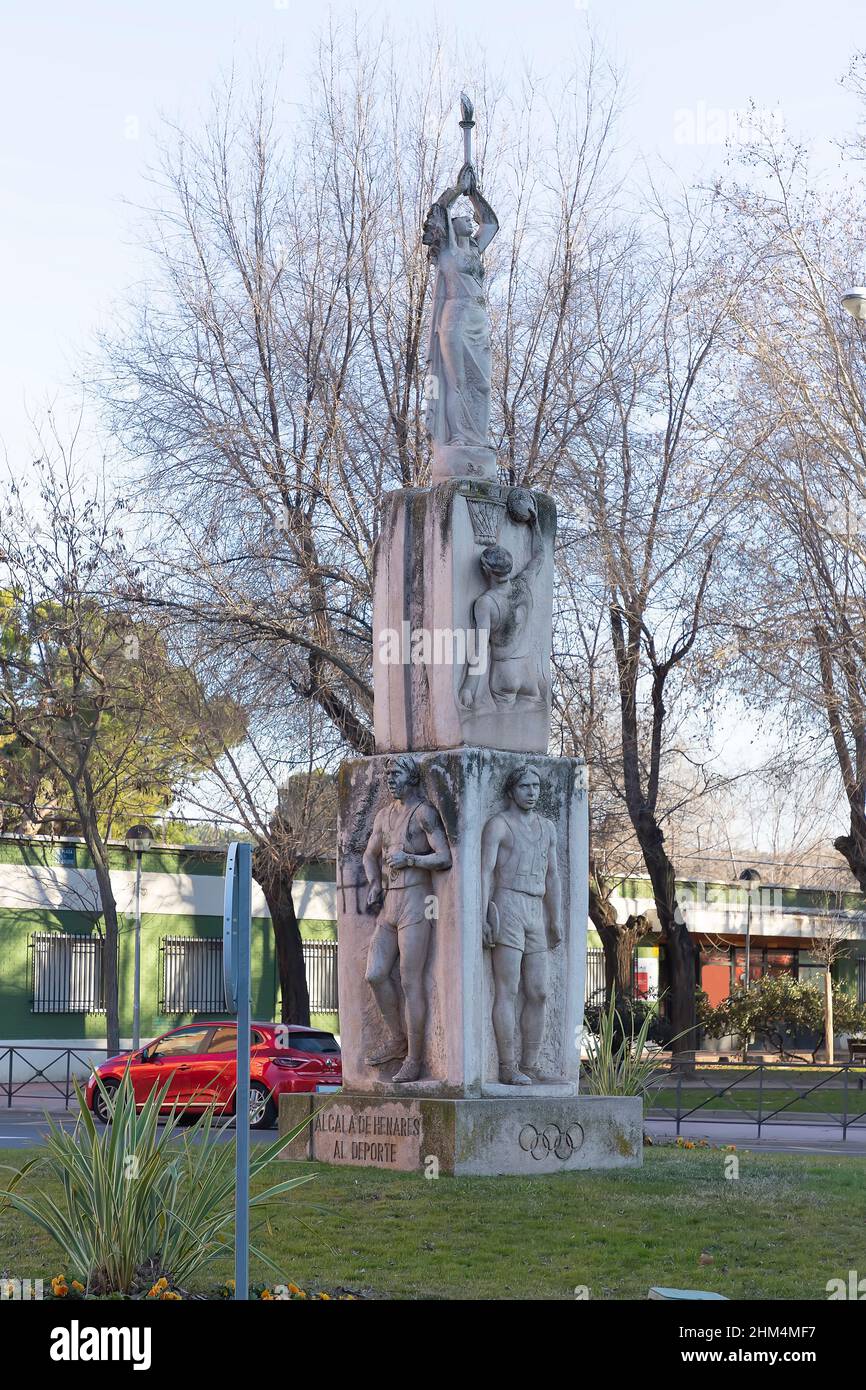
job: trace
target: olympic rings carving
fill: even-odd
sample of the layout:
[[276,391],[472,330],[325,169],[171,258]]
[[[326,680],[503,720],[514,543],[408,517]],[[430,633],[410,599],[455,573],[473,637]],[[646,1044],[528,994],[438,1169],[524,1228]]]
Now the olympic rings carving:
[[584,1132],[582,1126],[575,1122],[563,1131],[555,1124],[549,1124],[540,1131],[531,1123],[525,1124],[520,1131],[518,1138],[519,1147],[537,1161],[541,1161],[553,1155],[561,1161],[565,1161],[581,1148],[584,1141]]

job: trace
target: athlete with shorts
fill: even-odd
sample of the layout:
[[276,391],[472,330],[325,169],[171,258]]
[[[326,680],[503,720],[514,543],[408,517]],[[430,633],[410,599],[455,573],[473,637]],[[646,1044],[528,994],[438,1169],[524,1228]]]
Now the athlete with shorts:
[[[424,973],[436,914],[431,871],[451,868],[452,859],[444,827],[436,809],[422,796],[419,764],[409,753],[386,758],[384,776],[393,800],[377,813],[362,861],[368,884],[367,910],[378,915],[368,954],[366,977],[390,1033],[387,1043],[366,1058],[368,1065],[377,1066],[405,1058],[393,1081],[402,1082],[416,1081],[421,1075],[426,1008]],[[405,1024],[392,972],[397,961],[405,1005]]]
[[[549,967],[549,951],[560,944],[561,889],[557,859],[557,834],[555,824],[535,810],[541,791],[540,775],[535,767],[525,764],[511,771],[504,788],[509,804],[506,810],[492,817],[483,828],[481,858],[483,943],[492,950],[494,985],[493,1023],[499,1059],[499,1080],[507,1085],[524,1085],[562,1079],[540,1075],[537,1064],[544,1026]],[[524,1005],[521,1018],[522,1058],[518,1067],[515,1055],[516,1005],[521,976],[524,984]]]

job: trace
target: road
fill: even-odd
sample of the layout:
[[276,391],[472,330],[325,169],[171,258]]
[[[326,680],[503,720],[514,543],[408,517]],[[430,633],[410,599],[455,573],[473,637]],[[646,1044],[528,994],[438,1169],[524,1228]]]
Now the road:
[[[0,1110],[0,1148],[23,1149],[37,1147],[43,1143],[47,1132],[47,1126],[43,1113],[19,1109]],[[73,1115],[62,1112],[51,1114],[52,1121],[70,1132],[74,1127],[75,1121]],[[252,1143],[264,1143],[273,1141],[277,1136],[277,1129],[251,1131]],[[234,1137],[234,1126],[232,1122],[228,1128],[220,1132],[220,1143]],[[190,1131],[182,1130],[184,1134]]]

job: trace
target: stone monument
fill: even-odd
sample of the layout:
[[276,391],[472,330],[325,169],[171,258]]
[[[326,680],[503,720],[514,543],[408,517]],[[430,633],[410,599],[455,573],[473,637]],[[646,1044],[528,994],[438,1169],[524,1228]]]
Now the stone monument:
[[466,96],[460,100],[465,159],[456,180],[429,209],[422,238],[435,265],[424,410],[432,457],[432,487],[387,493],[374,558],[374,756],[344,763],[339,783],[338,870],[339,1003],[344,1087],[342,1094],[280,1097],[280,1125],[285,1133],[309,1115],[311,1125],[284,1152],[289,1157],[450,1173],[534,1173],[642,1162],[642,1109],[640,1099],[578,1096],[588,915],[587,789],[584,765],[578,759],[548,757],[555,505],[545,494],[500,485],[489,435],[491,384],[490,321],[483,289],[483,254],[499,227],[472,163],[473,108]]

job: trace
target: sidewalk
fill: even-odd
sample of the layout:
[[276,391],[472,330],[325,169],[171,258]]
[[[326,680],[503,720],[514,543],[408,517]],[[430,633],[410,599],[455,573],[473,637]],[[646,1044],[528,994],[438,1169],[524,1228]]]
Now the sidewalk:
[[[761,1125],[761,1139],[757,1137],[758,1125],[750,1121],[733,1122],[726,1119],[714,1122],[682,1120],[680,1127],[680,1137],[692,1140],[704,1139],[714,1146],[735,1144],[739,1153],[745,1150],[821,1154],[834,1154],[866,1158],[866,1126],[849,1127],[847,1140],[843,1141],[840,1124],[797,1124],[790,1122],[768,1122]],[[644,1130],[655,1140],[675,1142],[677,1135],[676,1120],[645,1118]]]
[[[31,1112],[40,1116],[46,1111],[50,1113],[64,1113],[66,1109],[63,1081],[58,1083],[58,1091],[43,1081],[38,1082],[12,1083],[11,1106],[6,1092],[4,1080],[0,1089],[0,1116],[5,1112]],[[70,1088],[69,1113],[77,1111],[77,1104],[74,1089]],[[79,1080],[83,1090],[86,1083],[86,1077]]]

